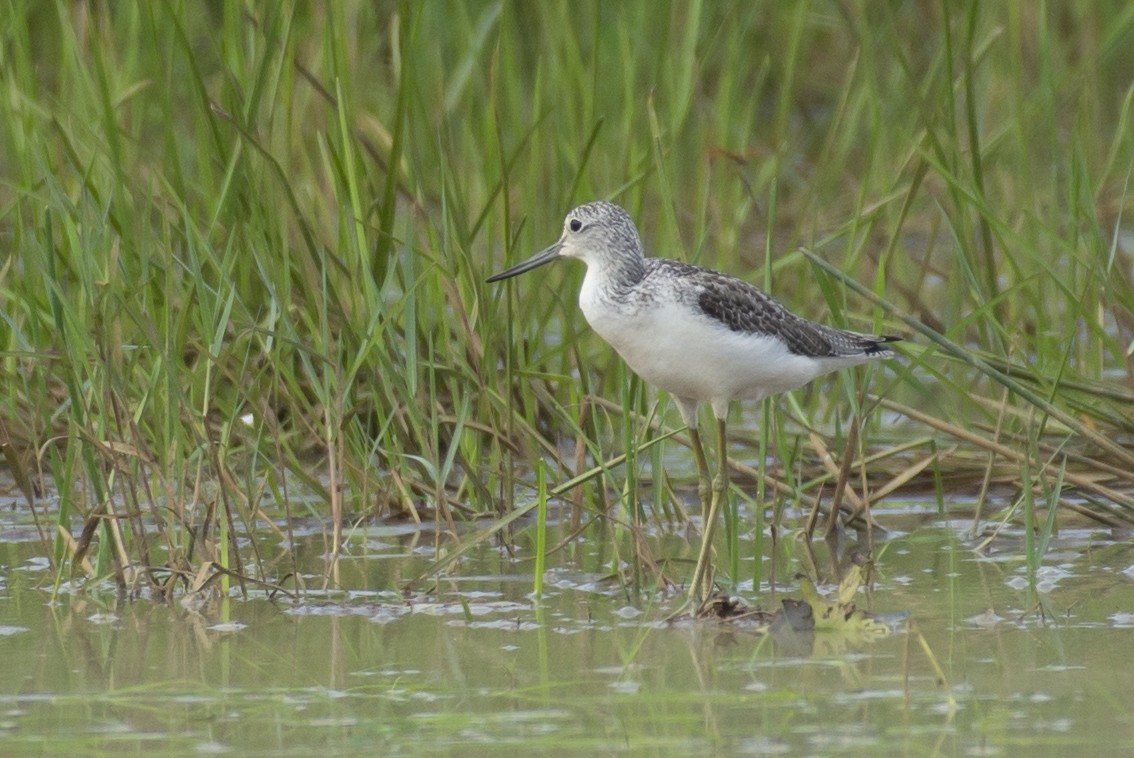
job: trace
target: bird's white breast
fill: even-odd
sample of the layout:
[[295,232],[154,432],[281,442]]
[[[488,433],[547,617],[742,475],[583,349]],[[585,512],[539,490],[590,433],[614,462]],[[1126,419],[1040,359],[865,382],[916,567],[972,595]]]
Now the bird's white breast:
[[635,299],[628,303],[605,295],[591,268],[580,291],[580,306],[590,326],[611,345],[637,374],[651,384],[679,397],[722,404],[732,399],[756,399],[797,388],[837,366],[827,366],[824,362],[790,353],[785,343],[776,337],[731,331],[727,326],[674,297],[671,290],[654,291],[652,299]]

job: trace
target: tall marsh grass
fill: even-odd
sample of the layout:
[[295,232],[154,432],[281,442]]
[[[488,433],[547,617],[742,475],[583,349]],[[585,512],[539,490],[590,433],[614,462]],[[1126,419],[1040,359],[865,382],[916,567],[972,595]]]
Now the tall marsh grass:
[[[566,209],[587,199],[610,198],[629,208],[652,252],[722,269],[768,287],[796,312],[851,328],[907,334],[902,363],[832,378],[769,406],[768,422],[737,427],[735,461],[756,483],[739,494],[779,521],[786,504],[806,508],[839,478],[839,458],[854,458],[841,503],[857,512],[895,492],[929,492],[943,509],[1005,520],[1028,517],[1048,535],[1057,522],[1035,508],[1062,507],[1110,525],[1134,523],[1134,235],[1132,231],[1134,9],[1128,3],[820,2],[118,3],[11,0],[0,13],[0,356],[6,392],[0,406],[5,457],[34,514],[57,577],[114,575],[121,587],[194,588],[219,578],[277,580],[284,572],[259,549],[235,550],[236,535],[286,529],[291,516],[324,518],[330,555],[355,520],[394,516],[437,523],[435,539],[456,557],[459,522],[481,514],[510,515],[481,531],[486,536],[534,505],[534,470],[545,465],[549,493],[570,497],[583,516],[610,512],[624,524],[683,519],[693,468],[655,442],[678,423],[670,405],[635,379],[588,329],[574,303],[582,268],[563,263],[506,288],[484,285],[484,276],[554,240]],[[863,418],[858,444],[845,450],[853,414]]]

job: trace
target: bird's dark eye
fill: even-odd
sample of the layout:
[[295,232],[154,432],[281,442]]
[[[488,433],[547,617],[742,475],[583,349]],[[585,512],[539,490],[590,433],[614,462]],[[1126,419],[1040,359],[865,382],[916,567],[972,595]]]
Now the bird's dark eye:
[[573,218],[569,221],[568,226],[569,230],[573,232],[578,232],[582,229],[583,225],[581,221]]

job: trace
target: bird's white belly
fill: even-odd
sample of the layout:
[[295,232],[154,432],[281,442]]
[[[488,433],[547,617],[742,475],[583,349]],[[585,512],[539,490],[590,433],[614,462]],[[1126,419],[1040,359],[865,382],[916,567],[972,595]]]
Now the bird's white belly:
[[596,332],[612,345],[632,369],[649,383],[679,397],[708,402],[722,402],[734,399],[756,399],[797,388],[831,369],[820,361],[790,353],[785,343],[774,337],[731,331],[724,325],[679,303],[666,300],[651,303],[649,307],[630,311],[596,298],[587,298],[584,291],[580,304],[589,323]]

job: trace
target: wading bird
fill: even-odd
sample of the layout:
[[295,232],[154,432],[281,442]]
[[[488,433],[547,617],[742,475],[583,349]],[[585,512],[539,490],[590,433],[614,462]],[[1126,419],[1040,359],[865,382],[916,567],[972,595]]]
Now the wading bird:
[[[757,287],[727,274],[666,259],[646,257],[634,222],[622,207],[602,201],[583,204],[567,214],[560,240],[527,260],[490,277],[488,283],[504,280],[561,258],[578,258],[588,265],[578,301],[589,325],[616,350],[636,374],[673,397],[688,428],[698,473],[703,522],[702,542],[689,596],[705,601],[712,592],[711,551],[715,526],[729,482],[726,439],[726,415],[731,400],[757,400],[801,387],[821,375],[843,368],[896,355],[887,344],[901,339],[894,336],[872,336],[821,325],[795,315]],[[717,422],[717,472],[712,480],[699,432],[697,409],[701,403],[709,403]]]

